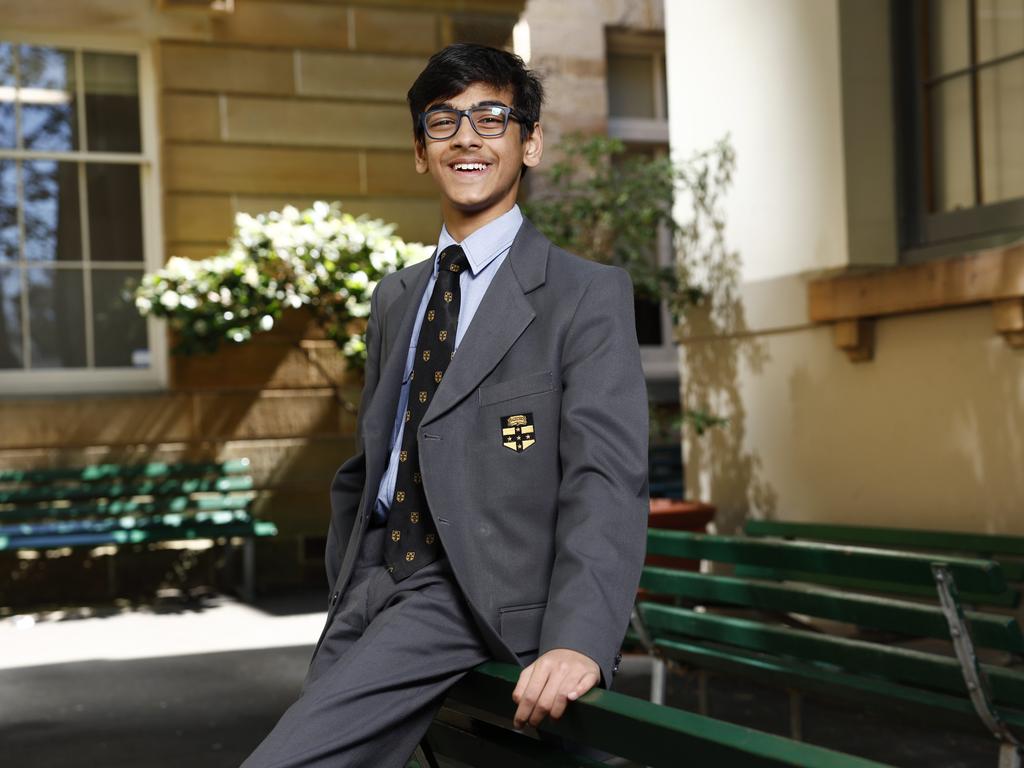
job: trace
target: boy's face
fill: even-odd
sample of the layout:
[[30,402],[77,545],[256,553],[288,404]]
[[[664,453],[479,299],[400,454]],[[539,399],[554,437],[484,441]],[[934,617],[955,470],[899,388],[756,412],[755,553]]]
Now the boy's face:
[[[450,230],[453,223],[472,222],[481,225],[511,209],[516,199],[522,165],[537,166],[542,152],[542,134],[538,123],[526,141],[521,140],[520,124],[511,117],[505,132],[501,137],[485,138],[478,135],[467,117],[460,120],[457,133],[449,139],[437,140],[424,136],[424,146],[415,145],[417,172],[431,174],[440,191],[443,215]],[[475,83],[442,104],[457,109],[466,109],[484,102],[496,102],[513,107],[511,90],[494,88],[486,84]],[[484,170],[455,170],[459,163],[483,163]],[[428,104],[428,109],[440,107],[442,102]]]

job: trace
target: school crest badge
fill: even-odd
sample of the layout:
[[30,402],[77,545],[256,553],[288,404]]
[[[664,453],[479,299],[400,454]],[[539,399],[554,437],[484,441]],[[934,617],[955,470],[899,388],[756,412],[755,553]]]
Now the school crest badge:
[[501,431],[503,446],[520,454],[536,442],[536,436],[532,413],[525,413],[505,416],[501,417]]

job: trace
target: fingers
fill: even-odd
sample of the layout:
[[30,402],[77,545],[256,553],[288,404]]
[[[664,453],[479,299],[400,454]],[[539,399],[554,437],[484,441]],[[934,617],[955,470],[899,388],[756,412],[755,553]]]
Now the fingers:
[[524,727],[525,723],[532,718],[535,707],[546,684],[550,673],[550,667],[543,665],[534,668],[520,698],[519,705],[513,718],[514,727],[518,729]]
[[529,719],[530,726],[537,727],[549,713],[555,719],[560,717],[565,708],[567,692],[564,688],[564,682],[569,672],[568,665],[560,665],[548,678]]
[[513,703],[519,703],[530,681],[535,665],[531,664],[523,669],[520,674],[517,684],[512,694]]
[[567,694],[568,701],[574,701],[583,695],[597,684],[601,675],[588,671],[578,678]]

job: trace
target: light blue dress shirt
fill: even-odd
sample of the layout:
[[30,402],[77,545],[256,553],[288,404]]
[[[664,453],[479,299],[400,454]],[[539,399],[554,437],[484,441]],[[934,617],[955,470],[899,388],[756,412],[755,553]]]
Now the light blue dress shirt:
[[[519,207],[515,204],[511,210],[472,233],[460,244],[466,254],[470,269],[460,274],[460,309],[455,341],[457,350],[494,276],[505,259],[523,220]],[[398,456],[401,448],[410,386],[410,375],[413,368],[416,348],[424,315],[437,277],[439,255],[445,248],[456,243],[444,226],[438,241],[433,270],[419,305],[408,351],[400,395],[390,442],[388,465],[380,484],[374,508],[374,523],[384,525],[394,493],[398,468]]]

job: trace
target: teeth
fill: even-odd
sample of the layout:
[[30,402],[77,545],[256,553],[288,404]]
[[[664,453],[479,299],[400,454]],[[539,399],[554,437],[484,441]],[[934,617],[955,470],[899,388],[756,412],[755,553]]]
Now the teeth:
[[486,164],[480,163],[456,163],[453,167],[457,170],[483,170],[487,167]]

